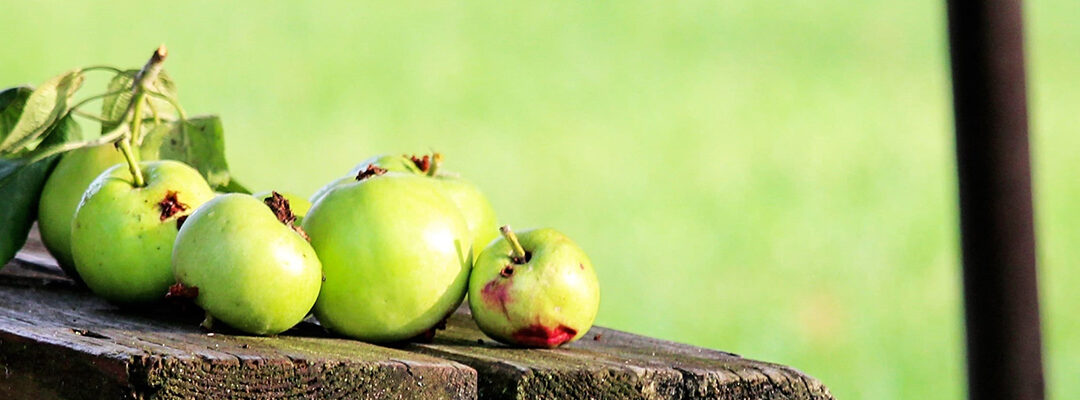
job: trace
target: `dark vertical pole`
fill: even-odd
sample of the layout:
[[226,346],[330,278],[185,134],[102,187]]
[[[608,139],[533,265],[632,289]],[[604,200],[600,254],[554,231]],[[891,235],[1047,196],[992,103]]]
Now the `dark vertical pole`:
[[1021,8],[1021,0],[948,0],[948,16],[955,115],[957,162],[958,166],[969,391],[971,399],[1042,399],[1044,394],[1032,205]]

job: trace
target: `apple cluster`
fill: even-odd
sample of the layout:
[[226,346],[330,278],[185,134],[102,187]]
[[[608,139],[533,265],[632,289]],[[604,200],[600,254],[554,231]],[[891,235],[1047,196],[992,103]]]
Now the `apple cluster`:
[[482,332],[502,342],[518,346],[551,348],[581,338],[592,325],[599,306],[599,290],[596,275],[586,254],[566,236],[550,228],[514,232],[504,225],[500,230],[491,204],[474,184],[441,169],[442,155],[373,157],[318,191],[309,199],[270,191],[254,195],[215,193],[196,169],[179,161],[132,161],[111,146],[97,146],[66,153],[44,186],[39,206],[39,225],[43,241],[65,272],[108,301],[123,306],[140,306],[169,297],[189,298],[208,314],[204,327],[218,321],[250,334],[272,335],[287,331],[312,312],[322,326],[340,335],[376,343],[398,342],[431,335],[468,296],[471,312]]

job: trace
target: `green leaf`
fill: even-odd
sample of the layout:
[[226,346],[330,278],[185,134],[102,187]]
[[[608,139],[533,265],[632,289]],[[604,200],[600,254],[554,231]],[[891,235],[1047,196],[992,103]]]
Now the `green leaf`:
[[16,124],[29,97],[33,90],[30,86],[20,86],[5,89],[0,92],[0,141],[7,137],[9,133]]
[[248,192],[240,184],[232,182],[225,156],[223,127],[219,117],[212,115],[195,117],[185,120],[168,122],[156,126],[146,134],[140,148],[140,153],[144,159],[166,159],[182,161],[196,168],[207,180],[211,187],[218,191]]
[[[118,94],[108,96],[103,99],[101,116],[111,122],[101,123],[102,133],[110,131],[120,123],[131,101],[133,80],[139,70],[127,70],[118,74],[110,81],[106,93],[119,92]],[[166,100],[151,96],[147,96],[149,107],[144,107],[143,111],[144,117],[152,117],[155,109],[160,117],[175,117],[176,109]],[[177,96],[175,84],[163,69],[155,81],[148,85],[151,91],[161,94],[177,102]]]
[[217,189],[217,191],[227,193],[236,193],[251,194],[252,192],[245,186],[240,183],[235,179],[230,179],[229,183],[225,186]]
[[20,173],[24,170],[51,159],[57,158],[62,154],[55,154],[51,156],[42,158],[36,156],[52,147],[63,145],[70,142],[76,142],[82,139],[82,133],[81,128],[72,116],[68,116],[58,122],[45,138],[39,147],[33,150],[24,152],[12,157],[0,157],[0,187],[4,187],[17,178]]
[[[59,158],[59,154],[31,163],[24,162],[25,158],[0,158],[0,199],[4,200],[0,204],[0,268],[10,260],[25,243],[30,228],[37,215],[37,208],[42,188],[49,173]],[[53,145],[79,139],[81,135],[80,126],[70,117],[66,117],[58,122],[42,142],[43,146]]]
[[25,99],[32,91],[32,87],[25,85],[17,86],[6,88],[0,91],[0,110],[7,108],[9,104],[10,104],[17,99],[22,98],[23,103],[25,103]]
[[13,155],[27,148],[54,127],[55,123],[67,113],[69,100],[82,85],[84,78],[81,69],[76,69],[55,77],[46,82],[32,92],[27,99],[17,122],[0,144],[0,155]]

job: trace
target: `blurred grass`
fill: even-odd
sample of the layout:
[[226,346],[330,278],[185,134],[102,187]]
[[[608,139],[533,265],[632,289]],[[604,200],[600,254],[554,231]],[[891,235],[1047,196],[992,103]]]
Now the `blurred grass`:
[[[406,1],[395,4],[319,3],[270,6],[262,2],[33,2],[1,0],[0,85],[42,81],[70,67],[102,63],[136,67],[162,41],[170,47],[169,68],[188,113],[221,113],[228,135],[228,153],[234,173],[255,190],[275,188],[306,195],[371,154],[440,150],[454,168],[485,189],[503,221],[517,227],[553,226],[571,235],[589,252],[601,275],[603,298],[599,323],[630,331],[737,352],[744,356],[791,364],[823,380],[839,398],[957,399],[964,393],[962,334],[949,87],[942,1],[611,1],[538,3]],[[1075,155],[1080,144],[1080,13],[1071,0],[1028,1],[1029,81],[1049,388],[1053,399],[1080,395],[1080,320],[1072,315],[1080,304],[1080,168]]]

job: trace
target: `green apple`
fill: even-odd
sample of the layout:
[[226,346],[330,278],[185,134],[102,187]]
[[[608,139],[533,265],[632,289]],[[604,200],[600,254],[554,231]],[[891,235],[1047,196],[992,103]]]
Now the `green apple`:
[[443,157],[438,153],[421,157],[413,156],[380,155],[372,157],[363,161],[353,168],[348,176],[340,178],[321,188],[311,198],[311,202],[315,203],[327,193],[338,186],[355,181],[355,177],[369,166],[374,165],[391,172],[407,173],[433,178],[432,180],[456,206],[462,214],[467,225],[472,244],[470,258],[475,259],[487,244],[498,236],[496,215],[490,203],[480,190],[472,183],[462,178],[458,174],[440,169]]
[[336,185],[313,205],[302,224],[322,264],[325,280],[314,308],[315,315],[324,326],[340,334],[372,342],[393,342],[412,338],[433,328],[461,303],[465,294],[471,262],[468,254],[471,243],[466,224],[458,210],[442,192],[425,177],[406,173],[378,173],[386,171],[373,166],[358,176],[359,181]]
[[317,190],[309,199],[310,203],[313,205],[328,193],[337,187],[352,182],[356,182],[356,174],[352,174],[351,176],[346,176],[336,179]]
[[180,220],[202,204],[214,197],[214,193],[198,171],[183,163],[175,161],[152,161],[139,163],[145,182],[145,186],[137,187],[126,164],[116,165],[106,170],[92,182],[85,193],[75,214],[72,227],[71,242],[73,257],[78,274],[93,292],[114,303],[129,304],[150,302],[162,298],[174,280],[171,268],[171,255]]
[[394,156],[386,155],[373,157],[360,163],[353,171],[354,176],[369,165],[376,165],[389,171],[408,172],[431,177],[440,188],[462,213],[466,221],[472,242],[472,258],[478,256],[485,246],[498,236],[496,216],[490,203],[480,190],[472,183],[462,178],[458,174],[441,169],[442,159],[441,153],[434,153],[429,156],[418,157]]
[[374,165],[392,172],[403,172],[420,173],[419,169],[408,157],[402,156],[381,155],[368,158],[360,163],[351,170],[348,175],[337,179],[319,189],[309,198],[311,203],[315,203],[328,192],[338,186],[352,182],[355,182],[358,174],[366,170],[368,166]]
[[67,275],[78,281],[79,279],[74,267],[71,248],[71,234],[72,222],[77,207],[86,189],[94,179],[110,166],[125,162],[121,152],[110,144],[76,150],[65,154],[51,174],[45,184],[39,203],[38,223],[43,243]]
[[357,175],[366,170],[369,166],[374,165],[392,172],[407,172],[418,173],[420,172],[416,165],[407,157],[403,156],[381,155],[368,158],[355,166],[346,176],[337,179],[319,189],[309,198],[311,203],[315,203],[328,192],[338,186],[356,181]]
[[285,199],[289,208],[296,219],[295,225],[301,225],[303,218],[307,213],[311,206],[311,202],[299,196],[289,193],[284,192],[264,191],[251,195],[261,201],[266,201],[273,198],[273,193],[277,193]]
[[471,252],[474,259],[479,255],[486,245],[492,242],[498,235],[496,216],[490,203],[480,190],[473,184],[455,175],[445,173],[434,176],[435,180],[439,183],[443,191],[461,212],[465,219],[472,242]]
[[201,206],[186,219],[177,236],[172,255],[173,272],[178,283],[188,288],[198,288],[194,301],[212,317],[245,332],[261,335],[273,335],[287,330],[301,321],[314,306],[321,284],[321,266],[314,250],[293,226],[295,218],[283,196],[273,192],[270,201],[265,202],[249,195],[229,194],[219,196]]
[[551,348],[579,339],[589,330],[595,319],[599,304],[599,286],[592,264],[582,249],[566,236],[550,228],[522,231],[516,235],[505,225],[502,229],[504,237],[490,244],[479,256],[470,277],[469,288],[469,303],[472,314],[480,329],[489,336],[501,342],[528,347]]
[[350,176],[354,177],[361,172],[366,170],[369,165],[374,165],[384,169],[390,172],[401,172],[422,173],[421,167],[414,161],[415,157],[400,156],[394,155],[377,155],[369,158],[361,162],[350,171]]

